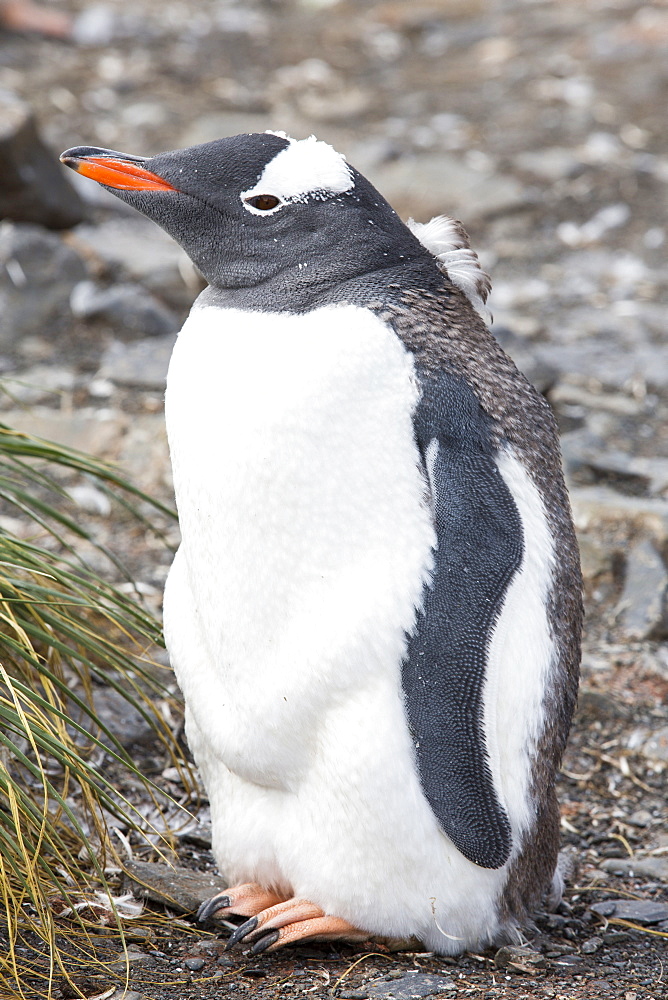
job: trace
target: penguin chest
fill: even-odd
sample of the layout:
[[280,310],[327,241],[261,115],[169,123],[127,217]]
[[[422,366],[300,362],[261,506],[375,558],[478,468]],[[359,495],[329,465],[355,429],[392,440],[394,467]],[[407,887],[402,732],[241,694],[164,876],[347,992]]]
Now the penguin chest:
[[[318,736],[318,724],[331,705],[359,695],[381,677],[400,694],[399,668],[430,566],[434,535],[412,421],[418,394],[411,357],[394,333],[370,311],[353,306],[329,306],[304,314],[267,314],[196,306],[179,336],[169,371],[166,404],[167,424],[182,535],[180,587],[186,587],[204,652],[193,671],[182,655],[173,658],[188,703],[202,732],[226,732],[219,749],[227,762],[271,757],[289,739],[297,762]],[[176,611],[171,611],[166,632],[178,646]],[[291,771],[283,759],[281,774]]]

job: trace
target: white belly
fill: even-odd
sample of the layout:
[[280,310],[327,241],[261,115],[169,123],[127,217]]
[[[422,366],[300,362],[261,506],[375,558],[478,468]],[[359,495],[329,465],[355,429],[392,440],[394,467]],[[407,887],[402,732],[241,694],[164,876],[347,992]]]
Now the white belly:
[[348,306],[324,308],[302,316],[196,308],[181,332],[169,370],[166,406],[168,431],[182,535],[182,556],[210,657],[209,670],[192,677],[185,662],[175,664],[187,700],[203,732],[220,734],[217,748],[229,767],[260,783],[291,788],[301,777],[326,706],[382,675],[398,685],[399,664],[430,565],[434,531],[423,499],[424,487],[411,420],[417,397],[411,357],[393,333],[369,311]]
[[[180,335],[169,370],[166,405],[168,432],[183,540],[165,594],[165,631],[172,661],[187,702],[188,736],[211,798],[215,857],[230,880],[258,880],[284,887],[373,932],[417,935],[442,950],[456,951],[496,925],[495,901],[506,874],[477,868],[460,855],[441,831],[418,783],[403,707],[399,666],[429,572],[435,538],[411,422],[417,397],[412,358],[395,335],[369,311],[340,305],[297,316],[196,307]],[[444,939],[436,921],[440,920],[456,938]]]

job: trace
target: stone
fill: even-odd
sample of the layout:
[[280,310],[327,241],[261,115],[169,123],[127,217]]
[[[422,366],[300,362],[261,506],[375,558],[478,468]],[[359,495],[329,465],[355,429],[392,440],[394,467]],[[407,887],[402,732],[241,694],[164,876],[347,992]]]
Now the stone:
[[205,961],[201,958],[188,958],[183,963],[185,967],[189,970],[194,972],[199,971],[205,966]]
[[453,980],[449,977],[417,972],[410,972],[397,978],[377,980],[365,986],[365,995],[372,1000],[410,1000],[446,992],[456,992],[456,986]]
[[166,865],[151,862],[129,861],[124,865],[129,877],[129,886],[136,897],[167,905],[181,912],[195,912],[206,899],[228,888],[226,881],[217,876],[179,867],[170,868]]
[[[128,748],[134,746],[155,747],[156,731],[143,716],[120,692],[108,686],[94,689],[94,702],[96,715],[109,731],[123,747]],[[105,732],[100,732],[100,741],[109,747],[114,743]],[[86,725],[85,718],[82,723]]]
[[604,943],[602,937],[595,936],[584,941],[581,947],[582,954],[594,954]]
[[504,946],[498,950],[494,956],[494,963],[497,968],[511,968],[517,971],[534,972],[536,968],[540,968],[546,965],[545,957],[540,953],[528,946]]
[[141,285],[126,283],[114,285],[108,288],[101,288],[91,281],[84,281],[76,285],[72,291],[70,303],[73,314],[80,318],[88,320],[100,320],[117,332],[132,336],[156,337],[178,331],[181,324],[176,316]]
[[168,334],[160,337],[142,339],[129,344],[115,341],[105,350],[97,377],[110,380],[119,385],[137,388],[164,390],[169,362],[176,339],[176,334]]
[[668,763],[668,726],[660,729],[652,733],[642,746],[641,751],[644,757],[650,761],[664,763]]
[[173,492],[172,481],[164,417],[162,413],[154,414],[135,414],[123,439],[118,457],[118,461],[123,470],[133,481],[141,483],[142,489],[153,494],[168,486],[170,498]]
[[668,539],[668,506],[665,501],[653,498],[626,496],[604,486],[583,487],[571,486],[570,495],[576,526],[581,532],[607,524],[615,526],[626,523],[653,536],[659,545]]
[[35,223],[54,229],[70,228],[81,222],[86,215],[84,203],[69,181],[57,158],[44,144],[39,135],[35,119],[30,107],[7,91],[0,90],[0,217],[20,222]]
[[361,156],[356,156],[354,146],[350,151],[349,159],[385,197],[402,218],[412,216],[419,221],[427,221],[435,215],[444,214],[468,220],[505,214],[527,205],[531,199],[525,187],[515,178],[469,164],[465,159],[448,153],[427,153],[411,156],[405,156],[389,161],[364,163],[364,146],[360,150]]
[[55,410],[44,407],[33,407],[29,409],[14,409],[3,414],[3,422],[17,430],[58,443],[82,452],[111,460],[118,458],[122,440],[130,423],[130,417],[126,414],[84,407],[73,412]]
[[586,337],[583,331],[582,340],[569,343],[545,343],[536,346],[536,352],[541,361],[568,375],[576,374],[596,379],[604,385],[616,389],[623,389],[639,379],[651,387],[662,389],[668,388],[668,343],[639,343],[630,350],[610,350],[611,336],[596,336]]
[[578,538],[583,576],[586,582],[592,581],[612,571],[614,552],[604,540],[594,533],[580,533]]
[[86,267],[80,256],[57,236],[35,225],[6,222],[0,223],[0,350],[20,349],[22,339],[47,332],[51,340],[71,322],[69,299],[73,286],[86,277]]
[[668,903],[653,900],[619,899],[611,899],[592,904],[590,909],[597,914],[606,918],[614,917],[637,923],[650,925],[668,919]]
[[631,858],[611,858],[603,859],[598,866],[604,871],[618,875],[639,876],[668,883],[668,857],[659,857]]
[[570,149],[563,147],[548,147],[541,150],[534,150],[521,152],[514,157],[514,164],[520,170],[551,183],[570,177],[579,172],[583,166]]
[[[128,279],[144,287],[176,310],[186,310],[205,284],[183,249],[158,226],[138,215],[127,218],[111,218],[95,226],[85,224],[78,227],[73,234],[74,243],[103,266],[112,279],[123,281]],[[115,204],[124,205],[118,199],[114,198]]]
[[[601,434],[592,432],[588,426],[563,434],[561,440],[562,454],[567,474],[572,476],[585,470],[636,492],[662,495],[668,485],[668,458],[633,456],[623,451],[607,447]],[[549,398],[554,401],[552,393]]]
[[5,377],[3,383],[12,401],[26,405],[33,405],[37,403],[56,400],[64,393],[71,393],[76,383],[75,375],[71,369],[52,364],[38,364]]
[[623,591],[618,605],[617,612],[623,635],[630,640],[640,640],[665,637],[667,623],[664,617],[665,597],[668,587],[668,572],[661,556],[651,541],[643,539],[634,544],[628,553]]
[[611,693],[581,686],[579,690],[576,711],[576,718],[585,722],[595,721],[608,722],[628,718],[629,712],[628,707]]

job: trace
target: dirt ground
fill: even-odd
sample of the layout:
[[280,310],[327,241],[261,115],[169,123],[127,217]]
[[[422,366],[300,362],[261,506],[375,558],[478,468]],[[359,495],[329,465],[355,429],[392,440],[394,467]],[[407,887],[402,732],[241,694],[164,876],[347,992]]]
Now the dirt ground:
[[[423,219],[442,211],[462,218],[495,284],[491,303],[501,338],[510,330],[509,350],[548,395],[559,420],[585,567],[587,614],[581,698],[560,781],[564,849],[574,868],[558,912],[538,914],[524,955],[468,955],[452,960],[421,953],[390,953],[382,945],[299,947],[255,959],[175,917],[130,938],[129,989],[148,1000],[199,1000],[245,993],[262,998],[314,996],[386,997],[411,969],[441,977],[437,993],[447,997],[655,1000],[668,995],[668,595],[665,562],[668,552],[668,358],[665,322],[668,153],[664,113],[668,103],[668,4],[631,0],[426,0],[422,2],[146,0],[92,4],[72,0],[51,5],[75,14],[75,39],[64,42],[0,32],[0,85],[29,101],[53,150],[88,143],[145,155],[243,131],[277,128],[330,141],[371,178],[401,213]],[[116,332],[79,323],[45,353],[45,362],[72,371],[74,409],[105,408],[110,422],[160,420],[161,390],[117,386],[102,401],[92,385],[101,353]],[[117,540],[119,552],[156,605],[170,556],[139,532],[99,520],[99,536]],[[120,965],[112,975],[82,968],[78,986],[91,998],[123,982]],[[214,865],[205,844],[182,837],[178,862],[207,871]],[[612,899],[657,904],[658,918],[646,923],[642,908],[624,918],[598,905]],[[137,746],[148,769],[173,792],[173,775],[159,778],[168,764],[153,750]],[[141,460],[132,471],[146,470],[146,486],[169,497],[168,477]],[[634,554],[653,551],[655,576],[633,577]],[[19,348],[2,363],[16,378],[35,361]],[[94,226],[113,209],[102,199],[90,204]],[[152,458],[164,463],[164,442],[156,439]],[[68,986],[58,982],[52,996],[68,1000]],[[134,844],[138,859],[150,853]]]

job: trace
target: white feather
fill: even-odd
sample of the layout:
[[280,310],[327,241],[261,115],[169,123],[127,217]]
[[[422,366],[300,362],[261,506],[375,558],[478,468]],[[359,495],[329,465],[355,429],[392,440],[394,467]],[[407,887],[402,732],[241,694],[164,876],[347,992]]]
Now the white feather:
[[427,223],[419,223],[410,218],[407,222],[407,226],[420,241],[436,258],[451,280],[467,297],[476,310],[486,322],[491,322],[491,314],[485,305],[491,288],[490,278],[481,268],[477,254],[470,246],[467,234],[460,223],[446,216],[437,216]]
[[[167,419],[183,542],[170,574],[165,596],[165,631],[171,658],[187,702],[187,734],[210,796],[215,857],[230,882],[257,880],[304,897],[371,933],[420,938],[427,948],[448,954],[485,946],[503,933],[498,904],[508,869],[484,870],[465,859],[443,833],[421,789],[404,711],[400,667],[406,643],[432,564],[435,537],[411,421],[418,396],[411,355],[389,328],[371,312],[352,306],[328,306],[300,316],[195,307],[178,340],[168,377]],[[499,653],[494,699],[510,704],[504,683],[516,667]],[[524,738],[496,752],[523,766]],[[504,787],[505,800],[513,805],[513,792]],[[494,711],[489,690],[486,718]]]
[[261,195],[272,195],[280,199],[281,203],[305,201],[310,197],[325,198],[346,192],[354,186],[353,175],[343,155],[334,150],[332,146],[312,136],[302,140],[294,140],[282,133],[273,133],[289,140],[289,144],[268,162],[256,184],[240,194],[246,208],[256,214],[268,215],[280,209],[280,205],[268,212],[260,212],[247,203],[248,199]]
[[491,769],[498,797],[508,814],[516,847],[533,820],[531,789],[531,764],[536,744],[542,732],[544,720],[544,694],[556,653],[547,614],[549,594],[553,584],[554,544],[539,491],[509,446],[498,456],[497,465],[518,509],[522,525],[524,551],[521,567],[510,584],[490,642],[484,693],[484,724]]

